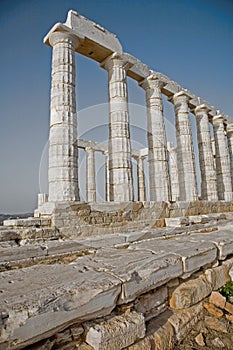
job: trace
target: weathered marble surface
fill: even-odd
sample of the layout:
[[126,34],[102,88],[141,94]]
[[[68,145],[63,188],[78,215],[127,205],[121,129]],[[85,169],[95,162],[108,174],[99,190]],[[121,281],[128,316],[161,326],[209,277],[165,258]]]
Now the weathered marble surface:
[[172,99],[175,109],[176,122],[175,129],[176,127],[177,149],[177,159],[179,179],[179,184],[180,188],[179,192],[180,196],[180,200],[189,201],[193,201],[197,200],[197,188],[195,168],[194,159],[194,154],[191,129],[189,118],[189,109],[188,105],[189,97],[186,92],[182,91],[175,94]]

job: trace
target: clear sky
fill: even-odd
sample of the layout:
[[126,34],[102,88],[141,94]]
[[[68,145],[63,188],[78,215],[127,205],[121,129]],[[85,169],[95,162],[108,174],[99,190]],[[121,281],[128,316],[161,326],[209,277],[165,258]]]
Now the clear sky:
[[[65,22],[68,9],[73,9],[117,35],[123,46],[125,52],[129,52],[153,69],[163,73],[206,100],[226,114],[233,115],[233,0],[225,0],[97,0],[0,0],[0,79],[1,83],[0,106],[0,213],[12,213],[32,211],[36,206],[36,198],[39,191],[39,170],[42,153],[48,139],[50,74],[51,49],[43,44],[43,38],[55,22]],[[107,103],[107,76],[105,71],[99,68],[98,64],[79,55],[76,55],[77,67],[77,98],[79,111],[91,106]],[[144,92],[129,78],[129,102],[145,105]],[[80,129],[85,130],[85,118],[79,118]]]

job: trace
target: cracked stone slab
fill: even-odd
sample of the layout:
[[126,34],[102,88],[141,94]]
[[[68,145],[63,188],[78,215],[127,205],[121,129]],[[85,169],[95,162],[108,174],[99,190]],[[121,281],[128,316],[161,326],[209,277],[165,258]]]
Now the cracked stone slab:
[[203,242],[211,242],[217,247],[218,255],[218,259],[221,260],[225,260],[228,255],[232,255],[233,251],[233,240],[232,229],[231,229],[224,228],[217,231],[214,231],[210,233],[196,233],[192,235],[191,239],[195,242],[197,241],[202,243],[203,245]]
[[100,271],[80,271],[80,267],[76,264],[68,265],[57,264],[55,265],[41,265],[0,273],[0,322],[2,326],[0,336],[0,348],[2,343],[7,344],[3,349],[16,349],[36,342],[42,339],[50,336],[74,323],[81,322],[104,316],[110,313],[115,306],[116,302],[121,290],[121,283],[119,279]]
[[81,257],[76,260],[76,263],[87,268],[106,272],[118,278],[122,283],[122,292],[118,301],[119,304],[125,303],[135,299],[137,296],[164,284],[172,279],[182,275],[183,271],[181,258],[177,255],[165,252],[156,252],[156,254],[145,250],[121,249],[107,248],[105,249],[101,249],[90,256]]
[[215,245],[211,242],[197,241],[198,240],[192,241],[191,239],[192,235],[188,236],[174,237],[167,239],[162,238],[152,239],[136,243],[130,245],[129,249],[135,250],[139,250],[144,249],[152,252],[155,254],[159,253],[159,254],[167,252],[168,253],[177,255],[181,257],[183,262],[183,271],[184,273],[182,277],[185,278],[192,274],[193,272],[198,270],[202,267],[207,265],[215,261],[217,257],[217,250]]

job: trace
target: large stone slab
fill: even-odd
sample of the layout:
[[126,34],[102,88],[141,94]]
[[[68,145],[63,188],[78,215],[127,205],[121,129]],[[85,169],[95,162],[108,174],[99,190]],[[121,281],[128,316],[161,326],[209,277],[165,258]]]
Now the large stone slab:
[[81,263],[81,266],[85,266],[89,269],[106,272],[118,278],[122,281],[122,291],[118,301],[119,304],[125,303],[135,299],[137,296],[164,284],[172,279],[182,275],[183,271],[181,258],[177,255],[165,252],[156,253],[156,254],[145,250],[127,249],[120,249],[107,248],[101,249],[95,254],[90,256],[81,257],[76,260],[77,264]]
[[134,243],[130,245],[129,249],[138,250],[144,249],[152,252],[155,254],[166,252],[171,254],[175,254],[181,257],[183,262],[183,270],[184,274],[182,277],[186,278],[195,271],[199,270],[200,268],[209,264],[215,261],[217,257],[217,250],[215,245],[211,242],[207,242],[195,240],[192,240],[192,236],[183,235],[180,237],[162,238],[145,240],[145,241]]
[[16,349],[33,343],[50,336],[74,323],[79,323],[109,314],[115,306],[116,302],[121,290],[121,283],[118,279],[104,272],[92,271],[80,271],[80,267],[76,264],[68,265],[41,265],[0,273],[0,322],[1,326],[0,345],[4,343],[4,349]]
[[218,253],[218,259],[221,260],[225,260],[228,255],[232,255],[233,253],[233,233],[232,229],[228,228],[221,228],[217,231],[216,231],[209,233],[201,233],[193,234],[191,238],[193,242],[201,242],[199,243],[208,242],[212,242],[217,247]]

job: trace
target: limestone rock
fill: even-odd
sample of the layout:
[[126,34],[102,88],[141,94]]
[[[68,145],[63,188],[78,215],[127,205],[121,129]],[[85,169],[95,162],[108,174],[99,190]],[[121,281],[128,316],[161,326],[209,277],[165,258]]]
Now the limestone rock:
[[204,338],[202,333],[199,333],[195,338],[195,340],[198,345],[203,347],[204,345],[205,347],[205,343]]
[[203,304],[203,305],[206,310],[212,315],[217,318],[221,318],[223,316],[223,312],[218,308],[212,304],[206,303]]
[[87,326],[86,342],[94,348],[94,350],[114,350],[118,349],[120,350],[134,343],[138,339],[145,337],[145,322],[144,317],[140,314],[133,312],[120,316],[116,316],[109,319],[105,321],[93,323]]
[[227,329],[223,322],[220,321],[213,317],[206,316],[205,319],[205,323],[207,326],[209,328],[218,332],[225,333],[227,333]]
[[214,305],[223,309],[224,309],[226,302],[226,298],[218,292],[215,292],[213,291],[210,296],[210,300],[209,298],[210,303],[214,304]]
[[187,308],[197,303],[202,300],[211,293],[211,286],[209,282],[202,276],[199,277],[199,278],[182,283],[182,284],[175,289],[170,300],[170,306],[175,309],[180,309]]

